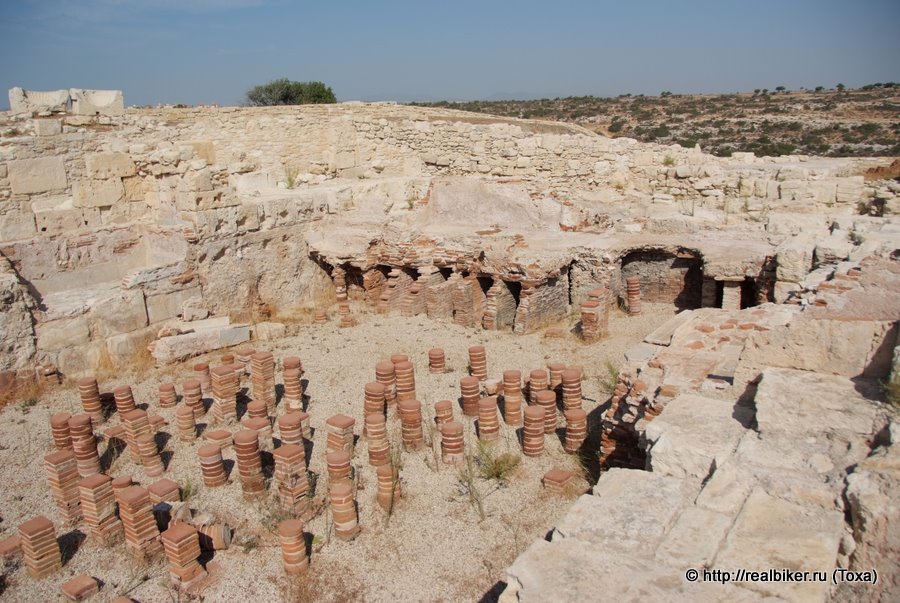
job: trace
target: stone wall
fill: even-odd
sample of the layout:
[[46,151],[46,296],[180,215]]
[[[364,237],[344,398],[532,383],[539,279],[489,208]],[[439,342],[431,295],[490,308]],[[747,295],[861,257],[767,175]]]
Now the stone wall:
[[702,261],[691,254],[677,255],[660,251],[635,251],[622,258],[622,278],[636,276],[640,278],[641,298],[645,302],[674,304],[680,310],[701,307]]

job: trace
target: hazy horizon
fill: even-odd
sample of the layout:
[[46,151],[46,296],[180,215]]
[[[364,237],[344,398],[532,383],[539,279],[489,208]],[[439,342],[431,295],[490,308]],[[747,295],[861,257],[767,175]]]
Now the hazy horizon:
[[319,80],[331,87],[340,101],[360,100],[409,102],[528,99],[579,96],[615,97],[624,94],[723,94],[784,86],[791,90],[843,84],[850,88],[878,82],[900,81],[900,41],[893,30],[900,19],[900,3],[883,0],[851,3],[832,0],[761,1],[751,5],[703,0],[680,6],[659,0],[629,4],[579,1],[502,3],[461,1],[450,5],[427,5],[405,1],[325,5],[275,0],[85,0],[77,4],[63,0],[24,0],[8,7],[0,27],[0,50],[6,58],[0,72],[0,87],[50,90],[74,87],[124,90],[126,105],[187,104],[240,105],[248,88],[281,77],[302,81]]

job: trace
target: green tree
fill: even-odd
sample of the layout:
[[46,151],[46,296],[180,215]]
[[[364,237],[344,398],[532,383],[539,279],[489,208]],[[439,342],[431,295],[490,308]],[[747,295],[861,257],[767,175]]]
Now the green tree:
[[336,98],[331,88],[319,81],[307,82],[292,81],[285,78],[281,78],[262,85],[258,85],[247,91],[246,96],[248,105],[254,106],[292,105],[309,104],[336,103]]
[[844,91],[845,89],[845,85],[841,83],[838,83],[836,87],[837,90],[840,91]]

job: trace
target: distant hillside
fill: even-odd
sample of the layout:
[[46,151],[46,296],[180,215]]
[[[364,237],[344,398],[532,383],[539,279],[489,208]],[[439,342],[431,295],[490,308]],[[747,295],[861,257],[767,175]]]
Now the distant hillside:
[[699,144],[706,151],[725,157],[736,151],[751,151],[759,155],[805,154],[835,156],[900,156],[900,83],[878,83],[851,90],[758,90],[747,93],[712,95],[679,95],[663,92],[660,96],[626,95],[610,98],[588,96],[518,101],[491,101],[411,103],[422,106],[438,106],[502,116],[570,122],[612,137],[631,137],[645,142],[676,143],[689,147]]

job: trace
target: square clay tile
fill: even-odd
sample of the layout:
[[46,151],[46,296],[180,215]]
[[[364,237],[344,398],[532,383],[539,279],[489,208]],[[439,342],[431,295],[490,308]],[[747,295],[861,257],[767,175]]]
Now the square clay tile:
[[4,558],[16,556],[22,553],[21,542],[19,535],[14,535],[0,541],[0,558]]
[[355,425],[355,421],[353,418],[343,414],[338,414],[329,418],[326,422],[327,426],[332,426],[342,430],[350,429]]
[[48,530],[52,532],[54,529],[53,523],[46,516],[38,516],[20,525],[18,528],[21,534],[27,538],[30,537],[34,537],[47,532]]
[[572,472],[555,467],[545,473],[542,480],[545,484],[549,483],[560,487],[565,485],[573,476]]
[[94,578],[84,575],[79,575],[63,584],[61,588],[62,592],[69,601],[83,601],[99,591],[99,584]]

